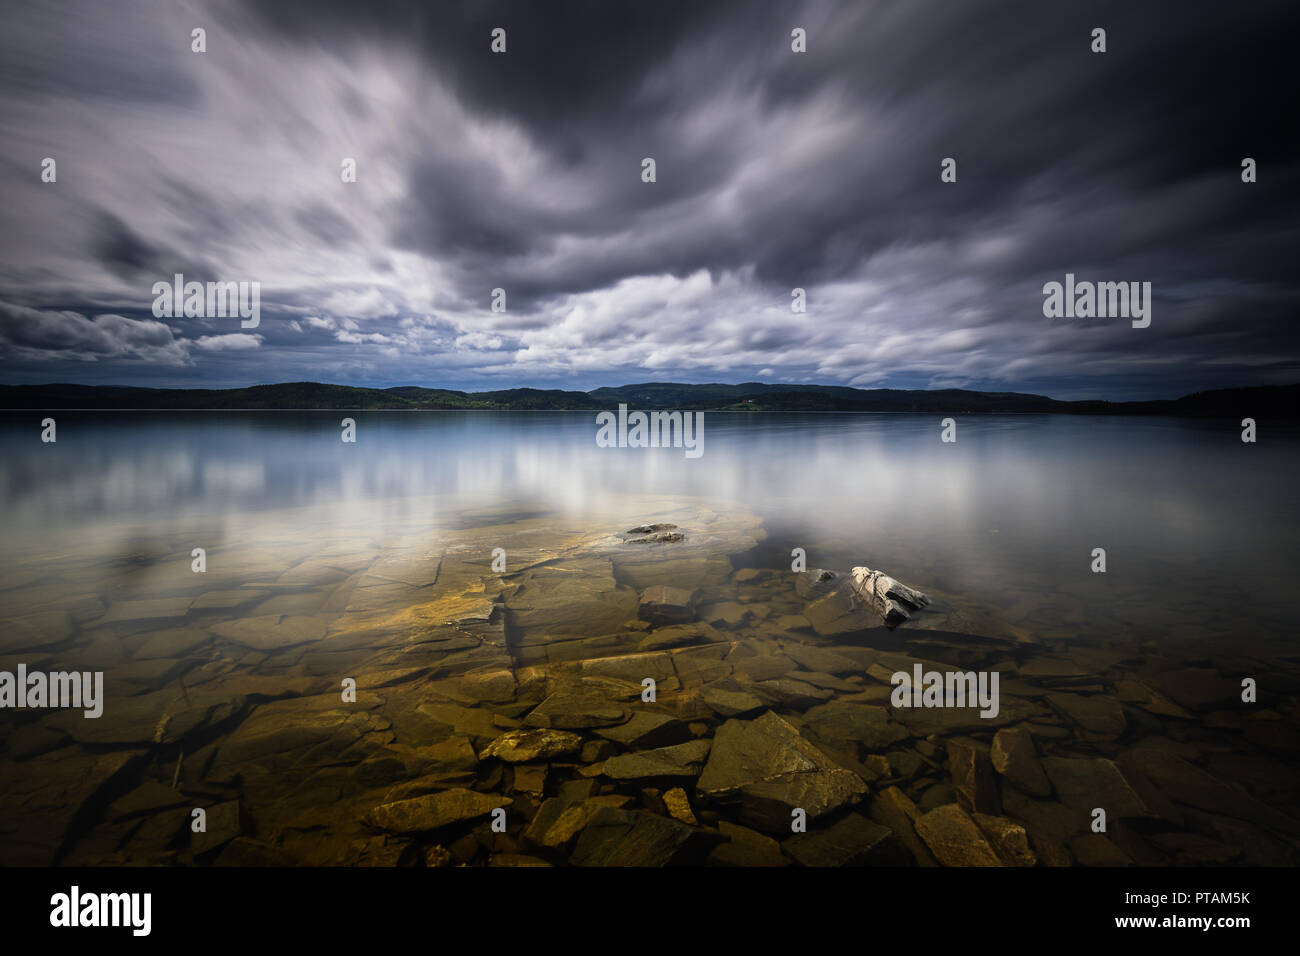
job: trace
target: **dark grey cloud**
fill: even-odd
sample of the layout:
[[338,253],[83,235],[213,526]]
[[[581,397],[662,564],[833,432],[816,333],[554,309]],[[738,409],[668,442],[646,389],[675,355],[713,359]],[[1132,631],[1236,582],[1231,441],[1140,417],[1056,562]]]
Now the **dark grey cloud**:
[[[1280,215],[1275,200],[1282,186],[1294,187],[1295,125],[1275,122],[1292,104],[1285,77],[1297,20],[1292,7],[1261,4],[1273,20],[1221,3],[1180,4],[1177,15],[1127,4],[1047,5],[1035,2],[936,4],[629,3],[366,5],[271,1],[250,5],[290,41],[346,43],[367,32],[408,45],[436,68],[471,107],[518,121],[561,168],[580,169],[587,199],[543,209],[518,199],[468,156],[423,157],[410,169],[414,202],[396,237],[437,254],[477,252],[498,262],[562,234],[610,234],[612,221],[653,227],[659,212],[721,190],[764,144],[726,136],[750,116],[720,116],[718,134],[683,143],[680,126],[715,90],[738,87],[752,95],[755,115],[801,110],[820,95],[838,94],[844,114],[862,113],[860,149],[848,143],[812,167],[824,183],[761,181],[745,193],[748,212],[731,223],[687,221],[661,249],[635,243],[619,261],[554,277],[553,289],[608,281],[612,272],[649,268],[652,259],[675,273],[759,263],[759,276],[778,282],[830,278],[856,270],[862,257],[891,244],[951,233],[1027,199],[1026,188],[1075,192],[1162,189],[1212,175],[1231,185],[1244,147],[1283,163],[1284,181],[1245,198],[1239,189],[1223,213],[1239,224]],[[645,153],[654,153],[664,172],[654,191],[627,172]],[[937,158],[959,156],[962,189],[935,189]],[[789,56],[788,28],[801,22],[813,30],[809,56]],[[485,39],[492,26],[504,26],[512,39],[508,56],[493,56]],[[1098,57],[1089,50],[1090,29],[1107,27],[1110,50]]]
[[166,277],[179,273],[204,281],[216,277],[216,270],[212,265],[192,256],[189,246],[162,245],[151,241],[138,233],[118,215],[106,210],[98,210],[87,224],[92,255],[105,270],[125,279]]
[[[4,50],[0,168],[13,189],[1,238],[0,299],[12,309],[78,314],[82,338],[139,332],[101,319],[150,320],[148,284],[173,272],[262,283],[264,326],[252,331],[221,320],[166,320],[174,347],[150,374],[168,385],[314,378],[384,384],[591,386],[644,379],[832,381],[858,385],[965,386],[1121,397],[1295,380],[1300,359],[1294,255],[1300,173],[1291,63],[1300,15],[1293,3],[1240,3],[842,2],[395,2],[248,0],[183,9],[127,1],[109,16],[88,2],[59,17],[37,6],[15,7]],[[1044,319],[1041,286],[1070,272],[1088,278],[1152,282],[1153,325]],[[5,369],[11,381],[59,377],[60,348],[18,346],[10,321]],[[76,367],[112,378],[116,352],[81,352]],[[41,185],[35,171],[43,155],[59,157],[59,183]],[[809,314],[789,312],[791,287],[808,289]],[[190,53],[189,30],[207,27],[209,53]],[[1259,182],[1240,182],[1241,157],[1259,161]],[[957,158],[958,183],[939,182],[939,161]],[[808,30],[808,53],[790,52],[790,29]],[[1106,28],[1108,53],[1089,51],[1091,29]],[[492,28],[507,29],[507,54],[489,51]],[[656,158],[658,182],[640,182],[640,161]],[[339,180],[342,158],[357,159],[357,183]],[[508,311],[490,311],[492,289],[507,291]]]
[[117,216],[108,212],[101,212],[95,225],[94,250],[100,261],[113,270],[133,275],[144,272],[157,272],[159,251],[137,234]]
[[90,362],[117,360],[130,364],[149,362],[170,366],[182,363],[186,357],[185,349],[166,324],[149,319],[136,319],[110,314],[88,317],[72,311],[34,310],[0,303],[0,353],[7,361],[57,356],[63,361]]

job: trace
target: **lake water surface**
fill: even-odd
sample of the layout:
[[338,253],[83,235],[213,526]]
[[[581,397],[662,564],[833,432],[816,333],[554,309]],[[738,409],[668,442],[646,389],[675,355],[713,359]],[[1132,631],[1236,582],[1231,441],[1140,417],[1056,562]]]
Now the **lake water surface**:
[[[1266,429],[1259,443],[1243,444],[1234,422],[1173,419],[1048,416],[961,417],[955,443],[942,443],[936,416],[706,413],[703,456],[689,460],[681,449],[597,448],[594,415],[588,413],[394,412],[115,412],[59,414],[57,445],[39,442],[39,415],[8,415],[0,432],[0,500],[4,573],[62,554],[98,554],[105,562],[137,552],[151,541],[246,549],[294,536],[361,531],[377,535],[427,519],[431,528],[464,522],[476,512],[558,516],[578,526],[612,529],[641,520],[629,507],[631,496],[650,495],[738,503],[759,515],[769,537],[745,563],[788,568],[792,548],[805,548],[810,567],[877,567],[965,608],[991,633],[1020,628],[1083,639],[1122,635],[1169,642],[1287,636],[1296,618],[1299,433]],[[356,444],[339,440],[344,415],[357,420]],[[1106,574],[1092,573],[1094,548],[1106,549]],[[10,614],[18,592],[5,597]]]
[[[71,704],[5,702],[0,718],[0,864],[260,865],[842,865],[850,863],[975,865],[1272,864],[1300,862],[1300,667],[1295,644],[1298,433],[1264,422],[1258,444],[1242,444],[1235,422],[1039,416],[959,416],[955,443],[943,443],[938,416],[706,413],[701,457],[679,448],[599,448],[594,413],[57,412],[57,442],[41,442],[41,413],[7,415],[0,426],[0,682],[35,673],[103,678],[99,717]],[[824,576],[791,573],[798,548],[811,569],[878,568],[933,599],[900,628],[886,629],[844,590],[811,591]],[[999,706],[918,708],[893,701],[894,676],[921,669],[999,678]],[[672,540],[645,543],[636,527],[675,525]],[[1116,815],[1107,837],[1090,830],[1096,806]],[[808,809],[809,832],[790,834],[791,808]],[[355,419],[356,443],[341,442],[342,418]],[[191,829],[194,808],[208,813],[207,831]],[[993,773],[997,748],[1017,757]],[[487,815],[508,807],[505,833]]]

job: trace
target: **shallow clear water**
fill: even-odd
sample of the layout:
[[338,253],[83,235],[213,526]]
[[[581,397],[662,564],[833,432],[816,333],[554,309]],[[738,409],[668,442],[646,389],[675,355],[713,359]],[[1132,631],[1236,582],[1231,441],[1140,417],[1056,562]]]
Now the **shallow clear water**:
[[[788,567],[792,547],[806,548],[809,566],[881,568],[969,613],[982,630],[1084,640],[1123,637],[1165,641],[1289,637],[1297,610],[1293,580],[1300,504],[1293,487],[1300,458],[1300,431],[1264,422],[1257,444],[1242,444],[1235,422],[1067,416],[969,416],[958,418],[957,443],[942,443],[937,416],[706,413],[702,457],[689,460],[681,448],[598,448],[593,413],[339,412],[57,412],[58,443],[40,442],[40,413],[8,413],[0,424],[1,617],[22,615],[25,589],[62,564],[92,592],[96,568],[193,547],[254,549],[346,535],[474,526],[478,513],[557,516],[577,527],[620,529],[642,520],[630,507],[634,496],[693,497],[742,505],[760,515],[769,538],[743,563]],[[357,420],[357,443],[339,440],[343,417]],[[1107,573],[1092,573],[1092,549],[1106,549]]]

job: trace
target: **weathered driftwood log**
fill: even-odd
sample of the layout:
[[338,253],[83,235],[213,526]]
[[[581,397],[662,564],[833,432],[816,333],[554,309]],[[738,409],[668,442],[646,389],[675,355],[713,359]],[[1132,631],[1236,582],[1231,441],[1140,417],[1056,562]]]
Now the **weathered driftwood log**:
[[926,595],[881,572],[865,567],[856,567],[850,570],[851,587],[859,598],[883,616],[887,625],[893,626],[908,620],[912,612],[928,605],[930,601]]

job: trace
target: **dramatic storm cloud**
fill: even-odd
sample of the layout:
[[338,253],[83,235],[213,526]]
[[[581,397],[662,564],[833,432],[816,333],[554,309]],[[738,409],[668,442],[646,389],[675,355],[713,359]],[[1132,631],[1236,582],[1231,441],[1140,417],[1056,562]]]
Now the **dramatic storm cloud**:
[[[801,382],[1036,391],[1060,397],[1141,397],[1300,380],[1300,336],[1295,333],[1298,157],[1291,71],[1298,11],[1293,3],[791,2],[355,2],[9,4],[0,50],[0,171],[4,186],[0,312],[0,380],[10,383],[68,381],[201,387],[312,379],[346,384],[582,388],[649,380]],[[1069,273],[1083,280],[1152,283],[1151,321],[1044,318],[1042,286]],[[179,272],[188,280],[260,283],[262,320],[155,316],[153,286]],[[791,312],[793,288],[806,289],[807,313]],[[1244,157],[1258,162],[1258,182],[1241,181]],[[956,182],[940,181],[944,158],[956,159]],[[1106,53],[1092,52],[1094,27],[1106,29]],[[791,50],[793,29],[806,30],[806,53]],[[506,30],[506,52],[491,51],[494,28]],[[644,158],[656,160],[656,182],[642,182]],[[192,51],[193,29],[206,30],[206,52]],[[42,181],[44,159],[56,160],[55,182]],[[493,289],[505,290],[506,310],[493,312]],[[356,160],[356,182],[342,181],[346,159]]]

